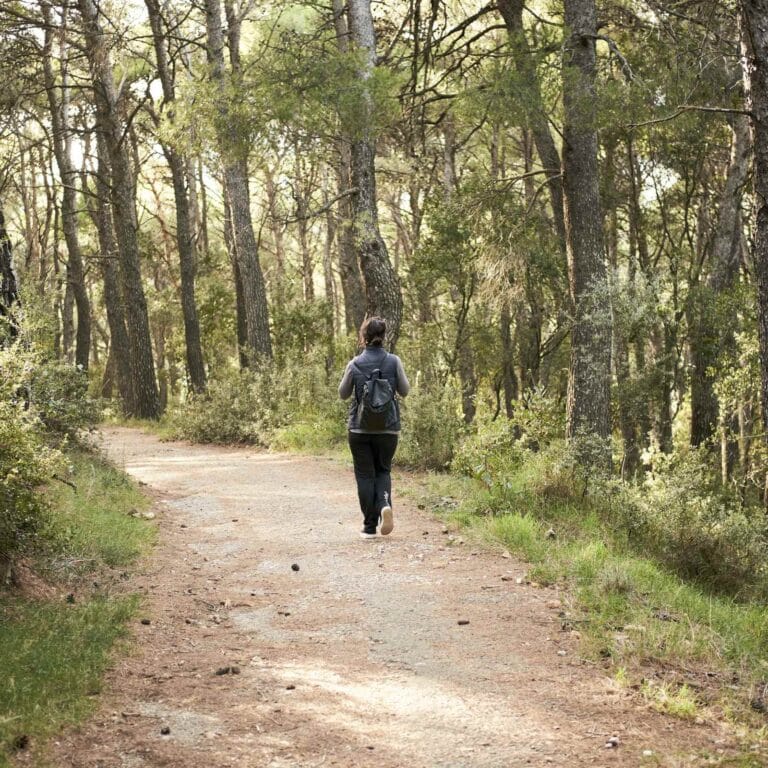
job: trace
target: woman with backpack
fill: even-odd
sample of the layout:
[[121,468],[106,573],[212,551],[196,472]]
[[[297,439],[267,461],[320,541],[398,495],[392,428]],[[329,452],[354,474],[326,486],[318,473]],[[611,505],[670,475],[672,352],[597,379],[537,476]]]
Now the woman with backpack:
[[399,357],[386,351],[383,346],[386,332],[386,321],[380,317],[371,317],[364,321],[360,330],[360,344],[364,351],[349,362],[339,386],[339,396],[344,400],[352,396],[348,420],[349,440],[360,505],[364,520],[361,538],[370,539],[377,537],[377,526],[381,523],[380,533],[387,536],[394,528],[391,489],[391,464],[397,445],[400,428],[399,406],[396,395],[404,396],[408,394],[410,386]]

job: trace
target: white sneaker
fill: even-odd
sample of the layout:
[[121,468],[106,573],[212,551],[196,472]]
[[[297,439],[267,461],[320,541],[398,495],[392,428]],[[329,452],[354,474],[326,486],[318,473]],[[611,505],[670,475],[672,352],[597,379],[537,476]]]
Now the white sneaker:
[[377,534],[375,533],[368,533],[364,531],[360,531],[360,538],[363,539],[373,539],[377,538]]
[[380,531],[381,535],[387,535],[391,533],[394,527],[393,510],[389,504],[386,504],[381,510],[381,517],[382,521]]

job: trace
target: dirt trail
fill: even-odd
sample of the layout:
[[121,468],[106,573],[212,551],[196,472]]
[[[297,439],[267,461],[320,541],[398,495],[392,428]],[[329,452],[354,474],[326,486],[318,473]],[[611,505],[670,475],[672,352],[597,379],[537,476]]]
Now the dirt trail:
[[[491,768],[522,766],[700,765],[691,755],[725,746],[718,725],[693,725],[663,717],[611,683],[603,670],[579,661],[574,641],[559,629],[557,592],[515,583],[526,568],[497,554],[447,545],[440,522],[401,503],[396,508],[396,529],[390,538],[367,541],[358,539],[359,517],[351,472],[327,460],[161,441],[132,429],[107,429],[103,445],[115,462],[158,494],[159,546],[133,583],[147,594],[146,606],[135,626],[136,652],[119,662],[109,677],[98,714],[79,731],[65,735],[53,748],[54,766],[261,768],[336,766]],[[619,747],[606,750],[606,740],[618,735]],[[237,674],[216,675],[225,667],[237,668]]]

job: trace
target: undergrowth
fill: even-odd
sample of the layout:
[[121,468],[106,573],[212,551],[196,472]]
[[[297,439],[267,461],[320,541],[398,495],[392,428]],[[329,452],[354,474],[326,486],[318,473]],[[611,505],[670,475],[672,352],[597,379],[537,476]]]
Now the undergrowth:
[[[41,497],[42,521],[34,536],[19,554],[26,570],[20,585],[0,591],[0,739],[0,766],[6,768],[16,752],[31,750],[38,754],[44,747],[45,740],[63,726],[77,722],[93,710],[103,672],[110,663],[115,642],[125,634],[126,624],[137,608],[138,598],[113,587],[123,579],[123,570],[147,549],[154,536],[154,528],[139,515],[149,504],[134,483],[121,472],[87,450],[70,450],[62,455],[59,479],[50,480]],[[32,577],[31,585],[23,582]]]
[[584,655],[624,671],[653,706],[681,718],[695,717],[712,706],[739,722],[768,725],[754,710],[764,710],[768,675],[768,621],[764,521],[733,505],[727,494],[704,483],[700,457],[694,452],[673,465],[658,467],[645,483],[632,486],[579,474],[569,459],[567,449],[556,440],[539,451],[499,426],[497,435],[490,432],[465,442],[454,460],[454,475],[432,475],[411,481],[410,493],[454,525],[509,551],[528,563],[527,581],[543,586],[558,585],[566,596],[561,628],[579,638]]
[[126,623],[136,610],[136,598],[96,598],[81,604],[58,602],[25,601],[7,596],[0,600],[0,645],[0,679],[4,680],[0,692],[0,766],[9,766],[12,753],[36,747],[66,724],[76,723],[93,710],[95,702],[93,697],[100,692],[101,678],[108,663],[115,640],[124,635]]

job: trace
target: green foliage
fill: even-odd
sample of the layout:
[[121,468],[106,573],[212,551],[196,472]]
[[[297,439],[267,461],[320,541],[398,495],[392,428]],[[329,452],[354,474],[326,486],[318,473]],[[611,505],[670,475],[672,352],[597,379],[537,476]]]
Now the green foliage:
[[323,447],[343,439],[345,432],[345,407],[338,397],[336,378],[326,372],[327,361],[319,350],[281,364],[267,365],[258,370],[229,370],[211,380],[206,394],[193,397],[170,419],[175,436],[199,442],[222,443],[245,443],[281,447],[320,447],[324,439],[328,440]]
[[171,418],[172,429],[176,437],[202,443],[247,443],[268,445],[268,429],[273,422],[275,414],[271,399],[272,380],[269,373],[230,369],[219,374],[218,378],[210,380],[205,394],[191,396],[183,408]]
[[407,398],[400,403],[403,429],[397,457],[398,462],[408,466],[425,469],[445,469],[450,463],[460,437],[466,430],[461,411],[461,392],[457,381],[451,377],[442,388],[436,382],[430,386],[423,381],[421,375],[417,375]]
[[7,560],[12,554],[27,545],[42,525],[47,509],[46,501],[40,494],[40,488],[62,466],[62,457],[59,452],[46,446],[40,438],[36,421],[22,410],[21,406],[9,404],[0,400],[0,563]]
[[705,449],[684,451],[673,456],[659,455],[654,460],[654,470],[638,485],[624,483],[583,471],[574,456],[574,445],[566,446],[560,439],[546,442],[535,437],[549,432],[550,427],[521,410],[519,422],[496,422],[483,425],[458,448],[452,464],[453,470],[481,482],[481,489],[473,496],[472,509],[478,515],[503,516],[512,513],[532,515],[544,524],[554,526],[576,536],[589,524],[619,546],[643,553],[679,575],[711,590],[745,599],[768,599],[768,522],[761,508],[744,506],[735,492],[719,485],[710,465],[710,455]]
[[[28,545],[43,524],[47,509],[46,501],[40,493],[41,488],[55,473],[63,471],[63,457],[59,450],[49,446],[45,439],[45,430],[36,400],[30,397],[32,383],[40,380],[49,381],[49,373],[34,354],[25,352],[18,346],[0,350],[0,560],[7,561],[13,553]],[[67,412],[70,407],[66,404],[59,408],[51,406],[51,413]],[[52,420],[51,427],[58,426],[59,422]],[[82,379],[78,379],[78,386],[86,384]]]
[[49,361],[42,363],[38,362],[31,367],[29,379],[31,405],[45,428],[55,433],[75,438],[79,430],[91,428],[98,422],[101,414],[99,403],[88,394],[89,385],[87,373],[70,365],[54,361]]
[[[766,672],[765,649],[768,642],[768,617],[764,596],[746,604],[722,592],[731,592],[726,572],[737,565],[733,559],[719,568],[717,586],[711,580],[688,582],[670,570],[662,553],[650,538],[626,537],[622,507],[637,529],[642,522],[637,500],[649,492],[647,488],[622,487],[609,484],[588,486],[586,495],[573,480],[564,445],[555,443],[537,451],[523,449],[497,425],[492,434],[473,437],[474,448],[457,456],[454,466],[466,467],[477,479],[464,479],[454,476],[431,476],[419,498],[474,534],[503,544],[511,553],[529,561],[528,580],[542,584],[560,583],[569,597],[563,611],[563,629],[580,631],[583,653],[601,660],[612,659],[628,678],[646,676],[637,666],[657,663],[667,670],[679,670],[686,676],[697,664],[714,675],[711,682],[730,681],[734,673],[743,679],[746,688],[737,694],[725,684],[721,692],[724,698],[742,697],[728,705],[744,712],[748,707],[750,681],[762,679]],[[652,691],[653,703],[673,715],[688,717],[698,704],[683,688],[677,678]],[[703,495],[693,479],[701,476],[692,457],[693,468],[665,468],[664,490],[653,501],[666,500],[669,515],[673,496],[682,505],[674,490],[675,482],[690,479],[681,495]],[[478,457],[478,440],[487,445],[499,444],[501,455],[474,465],[466,460]],[[503,459],[512,444],[514,452],[509,466],[504,468]],[[689,555],[695,559],[699,543],[692,542],[694,549]]]
[[49,485],[45,494],[51,511],[40,535],[50,568],[62,567],[71,572],[71,564],[80,564],[75,570],[92,569],[95,564],[116,568],[125,567],[143,553],[154,538],[154,529],[140,518],[141,511],[148,507],[148,500],[128,476],[97,456],[84,452],[69,452],[67,480],[72,484],[54,483]]
[[717,485],[706,450],[691,449],[675,456],[657,457],[653,470],[639,487],[613,484],[612,508],[620,529],[627,533],[630,544],[654,553],[659,560],[679,574],[711,588],[746,599],[768,599],[768,523],[762,509],[742,507],[740,499],[730,490]]

